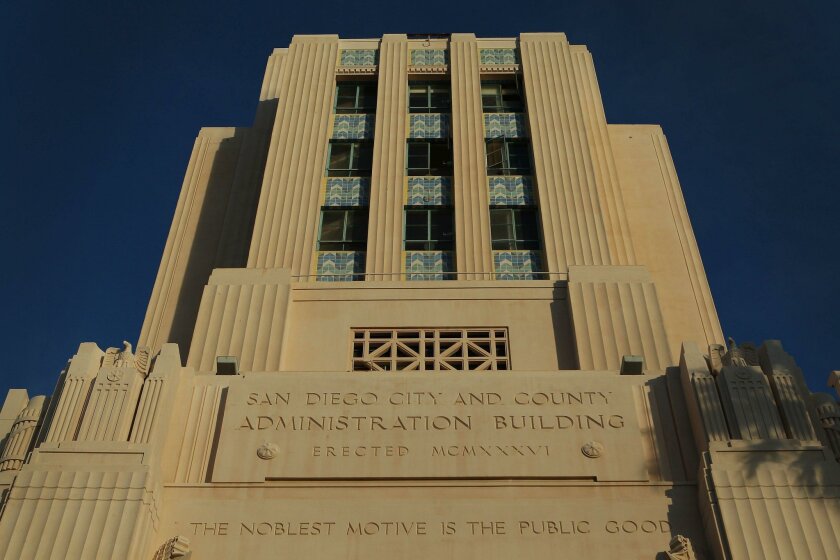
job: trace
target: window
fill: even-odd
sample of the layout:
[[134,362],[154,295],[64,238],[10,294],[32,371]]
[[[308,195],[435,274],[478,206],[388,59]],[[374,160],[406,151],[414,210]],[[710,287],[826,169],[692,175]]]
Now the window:
[[336,91],[336,101],[335,112],[341,114],[354,114],[375,113],[377,91],[375,82],[344,82],[337,84]]
[[370,176],[372,165],[372,144],[369,142],[332,142],[330,145],[330,151],[328,161],[327,176],[334,177]]
[[353,342],[352,371],[398,371],[402,370],[449,371],[505,371],[511,369],[508,345],[507,328],[429,328],[409,329],[352,329]]
[[517,140],[501,139],[488,140],[486,144],[486,151],[487,173],[491,175],[531,175],[529,145],[527,141]]
[[368,218],[367,209],[322,209],[321,224],[318,249],[322,251],[362,251],[366,249]]
[[408,143],[407,150],[407,174],[410,176],[449,176],[452,172],[452,160],[451,149],[447,142],[413,141]]
[[445,82],[435,82],[421,83],[413,82],[409,84],[409,113],[446,113],[450,112],[451,101],[450,88],[449,84]]
[[526,250],[539,249],[540,245],[538,224],[535,210],[531,208],[490,208],[490,213],[492,250]]
[[483,112],[488,113],[522,112],[524,107],[519,87],[518,80],[506,80],[495,82],[483,82],[481,89]]
[[452,212],[450,208],[411,208],[405,210],[405,250],[437,251],[453,250],[453,223]]

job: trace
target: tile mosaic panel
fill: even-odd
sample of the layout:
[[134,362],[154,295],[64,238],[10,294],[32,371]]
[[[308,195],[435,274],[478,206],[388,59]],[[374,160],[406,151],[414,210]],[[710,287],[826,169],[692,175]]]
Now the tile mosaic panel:
[[411,206],[445,206],[453,204],[452,195],[452,181],[450,177],[431,176],[429,177],[408,177],[407,182],[407,190],[406,205]]
[[491,206],[527,206],[536,204],[536,200],[534,192],[534,184],[531,176],[488,176],[488,182],[489,200]]
[[539,279],[543,276],[539,273],[541,266],[541,257],[539,251],[523,250],[512,250],[508,251],[493,251],[495,279],[500,280],[530,280]]
[[519,64],[519,59],[517,49],[507,48],[492,48],[490,49],[480,49],[480,64],[485,65],[504,65]]
[[411,51],[411,65],[416,66],[441,66],[447,64],[447,53],[445,49],[416,49]]
[[353,139],[368,139],[373,138],[374,130],[374,123],[375,115],[371,114],[338,114],[334,116],[332,138],[344,140]]
[[431,113],[427,114],[409,114],[409,138],[427,138],[432,139],[449,137],[450,133],[450,114]]
[[528,136],[527,128],[524,115],[520,113],[484,113],[484,120],[485,138],[497,138],[501,137],[514,138],[523,138]]
[[449,251],[406,251],[405,258],[406,280],[445,280],[453,277],[450,273],[454,271],[453,262],[453,252]]
[[335,177],[326,179],[325,199],[324,205],[328,207],[351,207],[366,206],[369,204],[370,182],[370,178],[352,177]]
[[324,282],[347,281],[351,281],[355,279],[363,279],[365,263],[365,251],[319,251],[317,254],[316,280]]
[[339,65],[342,66],[352,67],[365,66],[374,66],[377,62],[377,50],[373,49],[348,49],[340,51]]

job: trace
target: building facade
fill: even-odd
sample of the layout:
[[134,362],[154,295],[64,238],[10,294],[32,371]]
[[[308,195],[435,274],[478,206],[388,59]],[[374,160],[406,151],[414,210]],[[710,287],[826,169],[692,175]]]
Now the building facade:
[[[55,393],[48,398],[11,390],[0,413],[0,484],[4,489],[0,531],[2,558],[258,559],[281,558],[759,558],[839,558],[840,549],[840,408],[832,395],[810,393],[799,369],[778,341],[726,346],[666,140],[659,126],[607,124],[590,53],[560,33],[539,33],[489,40],[465,34],[350,40],[331,35],[299,36],[270,55],[253,126],[202,129],[195,143],[136,350],[130,343],[104,350],[84,342],[61,373]],[[829,380],[840,390],[840,373]]]

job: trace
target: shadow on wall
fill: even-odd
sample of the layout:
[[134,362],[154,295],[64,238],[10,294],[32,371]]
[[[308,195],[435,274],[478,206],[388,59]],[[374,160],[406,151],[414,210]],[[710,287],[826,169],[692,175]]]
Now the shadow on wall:
[[237,128],[232,137],[221,140],[207,179],[207,185],[201,208],[198,212],[194,239],[188,251],[189,256],[184,269],[182,285],[176,299],[172,323],[167,342],[177,343],[185,359],[188,354],[203,291],[213,270],[217,268],[240,268],[246,265],[270,139],[270,135],[278,100],[267,100],[259,103],[253,128]]
[[579,368],[575,347],[574,327],[568,305],[568,287],[566,281],[559,281],[554,283],[553,300],[550,307],[555,343],[555,349],[557,358],[558,370],[575,370]]

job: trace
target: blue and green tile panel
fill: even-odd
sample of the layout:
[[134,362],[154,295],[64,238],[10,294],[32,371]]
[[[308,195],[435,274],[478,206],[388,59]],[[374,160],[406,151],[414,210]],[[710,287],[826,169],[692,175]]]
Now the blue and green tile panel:
[[480,49],[480,64],[485,65],[504,65],[519,64],[518,50],[511,48],[491,48],[489,49]]
[[373,138],[374,132],[374,123],[375,115],[371,114],[336,114],[333,123],[332,139],[344,140],[359,139],[369,139]]
[[340,51],[339,60],[339,65],[347,67],[356,67],[375,66],[377,62],[377,49],[348,49]]
[[427,114],[409,114],[408,137],[414,139],[438,139],[450,137],[450,118],[449,114],[433,113]]
[[334,177],[326,179],[325,197],[324,206],[331,207],[354,207],[367,206],[369,203],[370,191],[370,179],[359,177]]
[[525,250],[510,250],[506,251],[493,251],[494,269],[496,280],[533,280],[543,278],[539,273],[541,268],[541,257],[539,251]]
[[416,66],[441,66],[447,64],[447,51],[444,49],[415,49],[411,51],[411,65]]
[[317,254],[317,263],[316,267],[317,281],[326,282],[362,280],[365,267],[365,251],[319,251]]
[[454,253],[451,251],[406,251],[405,256],[406,280],[445,280],[455,277],[450,273],[454,272]]
[[488,180],[489,202],[491,206],[530,206],[536,204],[533,179],[531,176],[489,176]]
[[520,113],[484,113],[484,122],[485,138],[523,138],[528,136],[527,128],[524,115]]
[[447,206],[452,205],[453,201],[452,196],[452,181],[451,177],[431,176],[426,177],[408,177],[407,182],[407,187],[406,206]]

